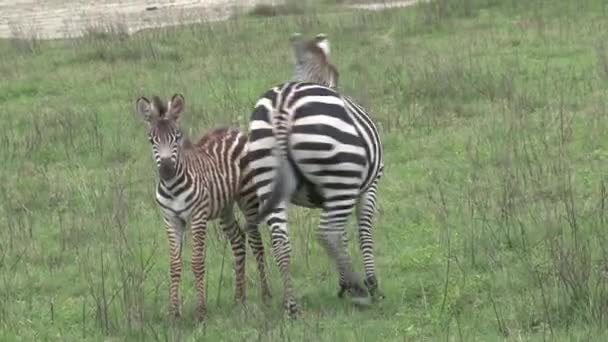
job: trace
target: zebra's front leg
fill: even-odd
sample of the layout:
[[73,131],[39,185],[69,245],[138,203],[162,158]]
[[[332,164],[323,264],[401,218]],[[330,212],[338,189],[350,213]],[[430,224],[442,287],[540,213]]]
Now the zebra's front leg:
[[380,299],[384,298],[384,294],[379,289],[375,269],[375,260],[373,252],[373,244],[374,244],[372,232],[374,215],[376,210],[377,198],[377,179],[368,190],[364,193],[359,202],[357,208],[357,213],[360,248],[362,254],[365,272],[365,284],[372,298]]
[[169,305],[168,312],[171,317],[179,317],[181,313],[180,307],[181,303],[179,291],[182,269],[182,253],[185,230],[186,223],[178,217],[165,216],[164,220],[168,237],[170,251],[170,268]]
[[257,223],[258,209],[258,205],[257,194],[245,187],[239,200],[239,206],[246,219],[246,223],[245,232],[247,236],[247,242],[255,258],[259,276],[262,301],[266,304],[270,302],[271,297],[271,293],[268,281],[265,258],[265,250],[264,246]]
[[206,310],[205,276],[206,246],[207,224],[207,215],[203,212],[198,212],[192,214],[192,235],[193,239],[192,254],[192,268],[195,278],[198,301],[195,310],[195,316],[197,320],[202,321],[206,318],[207,308]]
[[244,234],[239,227],[236,221],[231,207],[224,212],[220,218],[220,223],[224,232],[229,240],[230,241],[235,264],[234,268],[235,272],[235,294],[234,299],[236,303],[244,303],[246,299],[246,282],[245,273],[246,251],[246,242]]
[[275,209],[269,216],[267,222],[271,230],[271,237],[273,249],[273,253],[278,266],[283,281],[284,293],[284,307],[287,315],[291,318],[297,318],[299,315],[299,309],[295,297],[295,291],[293,287],[290,269],[290,259],[291,247],[288,235],[287,226],[287,213],[284,203],[280,207]]

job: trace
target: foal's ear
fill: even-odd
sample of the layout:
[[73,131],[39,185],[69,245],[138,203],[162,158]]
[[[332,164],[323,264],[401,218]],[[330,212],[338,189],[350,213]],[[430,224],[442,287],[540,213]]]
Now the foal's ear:
[[291,34],[290,39],[291,42],[294,43],[298,42],[303,40],[303,38],[302,34],[298,32],[295,32]]
[[184,109],[185,105],[185,101],[183,95],[179,94],[174,94],[169,104],[168,112],[168,116],[173,119],[175,120],[179,120],[181,114]]
[[151,103],[147,98],[142,96],[136,100],[136,110],[141,117],[148,123],[150,123],[153,115],[158,115],[154,112],[156,112]]

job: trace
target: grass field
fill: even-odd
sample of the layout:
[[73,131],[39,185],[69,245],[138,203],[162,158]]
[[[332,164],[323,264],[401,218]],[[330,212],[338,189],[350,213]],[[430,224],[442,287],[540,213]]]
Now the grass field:
[[[440,0],[411,8],[374,13],[339,10],[326,1],[319,7],[307,6],[304,14],[269,17],[244,16],[224,22],[151,30],[126,37],[117,27],[109,35],[94,29],[83,38],[68,41],[0,40],[0,161],[0,341],[162,340],[259,341],[601,341],[608,338],[608,190],[608,6],[603,0]],[[193,318],[195,295],[187,248],[182,282],[183,318],[175,322],[165,317],[168,297],[168,248],[162,220],[153,198],[156,174],[145,126],[134,113],[134,100],[141,95],[184,93],[187,105],[183,125],[193,139],[209,128],[230,124],[245,127],[255,99],[271,86],[291,78],[292,65],[289,35],[297,30],[306,34],[329,33],[343,91],[369,108],[381,128],[387,157],[375,234],[379,283],[387,298],[364,311],[337,297],[337,274],[314,237],[318,214],[301,209],[292,209],[293,275],[305,317],[295,322],[283,319],[281,282],[269,248],[267,257],[274,297],[271,306],[262,306],[253,257],[248,259],[248,303],[245,308],[233,306],[232,256],[215,224],[211,226],[208,254],[208,321],[198,325]],[[351,252],[362,270],[354,228],[350,224]],[[270,235],[261,227],[266,244]]]

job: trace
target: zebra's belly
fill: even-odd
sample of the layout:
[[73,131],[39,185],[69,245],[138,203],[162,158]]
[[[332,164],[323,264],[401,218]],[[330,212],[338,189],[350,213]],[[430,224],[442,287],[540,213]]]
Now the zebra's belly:
[[315,207],[319,207],[330,198],[349,196],[355,197],[359,195],[368,170],[363,151],[357,147],[347,147],[338,145],[331,149],[323,151],[307,150],[292,150],[292,155],[297,171],[297,178],[303,182],[292,200],[294,204],[301,202],[303,206],[310,204]]
[[349,143],[344,143],[330,136],[336,130],[325,132],[322,124],[318,128],[308,128],[300,133],[295,133],[290,136],[290,151],[293,162],[297,165],[297,172],[311,184],[324,191],[329,188],[325,184],[336,185],[342,184],[349,188],[359,188],[362,184],[368,171],[367,154],[362,142],[356,136],[340,132],[353,141]]

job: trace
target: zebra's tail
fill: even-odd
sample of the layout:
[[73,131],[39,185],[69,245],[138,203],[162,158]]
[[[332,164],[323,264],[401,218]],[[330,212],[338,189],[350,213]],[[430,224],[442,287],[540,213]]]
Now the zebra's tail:
[[288,200],[296,189],[297,182],[296,181],[288,159],[289,151],[289,144],[290,127],[288,119],[288,114],[283,111],[277,111],[272,115],[275,140],[274,152],[277,159],[277,163],[276,174],[270,195],[263,204],[258,214],[258,224],[263,220],[284,200]]

